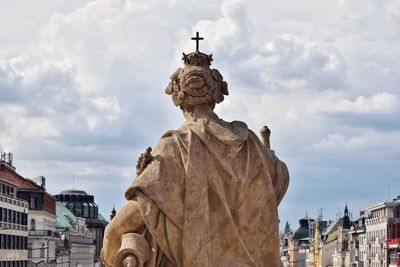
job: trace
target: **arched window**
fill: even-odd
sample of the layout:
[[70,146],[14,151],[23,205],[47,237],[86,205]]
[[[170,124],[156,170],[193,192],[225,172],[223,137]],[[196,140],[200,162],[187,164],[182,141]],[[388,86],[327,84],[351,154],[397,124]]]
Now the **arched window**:
[[34,219],[31,219],[30,224],[30,229],[33,231],[35,231],[36,227],[35,223],[36,225],[36,223]]

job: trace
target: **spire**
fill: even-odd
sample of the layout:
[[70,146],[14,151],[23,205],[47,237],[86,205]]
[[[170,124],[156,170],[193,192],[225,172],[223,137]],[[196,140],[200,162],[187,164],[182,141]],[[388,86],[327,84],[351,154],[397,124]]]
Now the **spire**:
[[110,217],[110,221],[115,217],[116,213],[116,212],[114,204],[113,206]]
[[285,226],[284,233],[284,234],[288,234],[291,229],[290,230],[290,225],[288,221],[287,221]]
[[349,213],[347,205],[347,201],[345,207],[344,211],[343,224],[343,228],[345,229],[349,229],[351,225],[350,216],[349,218]]

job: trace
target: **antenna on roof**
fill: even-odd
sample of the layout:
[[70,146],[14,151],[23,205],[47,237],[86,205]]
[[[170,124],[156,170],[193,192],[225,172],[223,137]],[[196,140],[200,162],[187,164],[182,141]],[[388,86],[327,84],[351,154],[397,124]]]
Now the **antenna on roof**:
[[0,160],[5,162],[12,166],[13,164],[13,155],[10,151],[9,153],[3,152],[1,150],[0,155]]
[[75,189],[75,177],[73,175],[73,184],[72,189]]

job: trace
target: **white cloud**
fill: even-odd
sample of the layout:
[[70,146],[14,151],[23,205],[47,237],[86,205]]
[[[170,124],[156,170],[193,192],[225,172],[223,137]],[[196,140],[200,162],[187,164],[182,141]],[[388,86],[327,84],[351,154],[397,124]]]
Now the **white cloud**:
[[400,104],[399,100],[397,96],[390,93],[384,92],[382,93],[378,93],[368,97],[362,95],[357,97],[353,100],[345,98],[335,97],[330,99],[324,98],[318,98],[314,100],[308,105],[308,109],[314,112],[339,113],[348,113],[371,114],[382,113],[384,114],[399,111]]
[[[304,151],[310,152],[311,150],[317,151],[322,154],[327,153],[338,155],[342,155],[343,159],[348,159],[348,153],[355,153],[359,154],[359,159],[363,160],[367,159],[372,162],[377,161],[381,161],[389,157],[396,157],[400,155],[400,131],[386,132],[380,132],[370,129],[366,129],[353,135],[345,136],[339,133],[331,133],[317,142],[303,147]],[[375,157],[370,158],[372,154]],[[379,155],[379,157],[375,156]]]

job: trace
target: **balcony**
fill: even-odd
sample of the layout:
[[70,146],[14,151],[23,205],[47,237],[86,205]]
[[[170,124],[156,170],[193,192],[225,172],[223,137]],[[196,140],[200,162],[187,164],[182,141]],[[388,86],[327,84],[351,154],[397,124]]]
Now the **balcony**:
[[29,230],[28,232],[28,236],[46,237],[57,238],[59,238],[59,233],[49,230]]
[[387,248],[389,249],[393,249],[400,248],[400,237],[396,238],[395,238],[387,240]]

